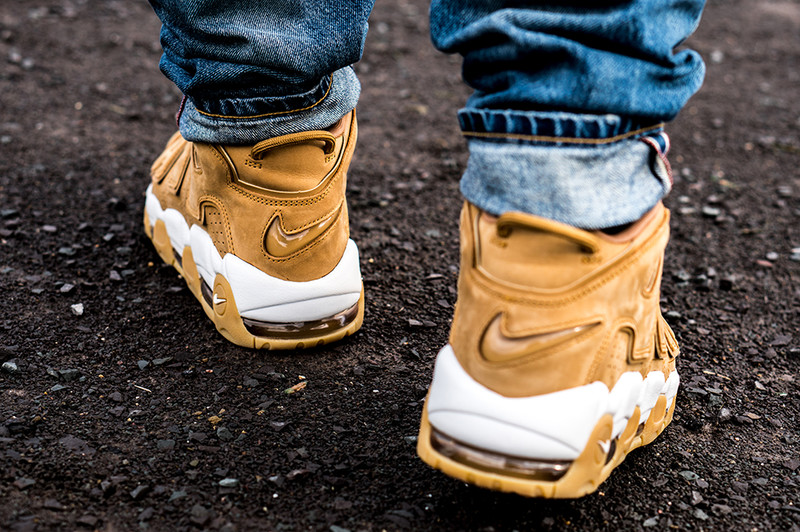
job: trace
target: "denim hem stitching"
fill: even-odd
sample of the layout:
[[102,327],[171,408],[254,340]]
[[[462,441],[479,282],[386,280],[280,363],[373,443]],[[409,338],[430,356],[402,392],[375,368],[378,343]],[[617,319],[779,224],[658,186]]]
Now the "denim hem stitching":
[[608,144],[635,137],[640,136],[663,129],[665,123],[660,123],[655,125],[643,128],[606,138],[592,138],[562,137],[505,133],[462,131],[462,135],[466,137],[473,137],[489,139],[504,140],[503,139],[563,144],[582,144],[597,145]]
[[195,107],[195,108],[199,114],[212,118],[235,120],[241,120],[265,118],[289,114],[301,112],[309,110],[321,104],[328,97],[333,85],[333,76],[330,74],[328,86],[325,92],[317,101],[310,105],[303,108],[284,111],[279,111],[255,115],[237,116],[213,114],[211,113],[205,112]]

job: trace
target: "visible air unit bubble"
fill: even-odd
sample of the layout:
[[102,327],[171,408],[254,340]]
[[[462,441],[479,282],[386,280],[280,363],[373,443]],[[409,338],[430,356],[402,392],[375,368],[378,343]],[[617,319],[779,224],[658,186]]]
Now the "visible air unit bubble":
[[430,437],[433,448],[444,456],[464,465],[507,476],[513,476],[530,480],[545,481],[556,481],[565,475],[573,461],[541,460],[529,459],[498,454],[461,443],[433,429]]

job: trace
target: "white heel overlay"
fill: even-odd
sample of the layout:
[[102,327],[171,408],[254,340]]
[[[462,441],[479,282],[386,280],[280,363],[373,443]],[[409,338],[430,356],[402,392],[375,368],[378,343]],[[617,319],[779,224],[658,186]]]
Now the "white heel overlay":
[[266,322],[279,323],[305,322],[328,318],[350,308],[358,302],[362,289],[358,250],[354,241],[348,240],[344,253],[336,267],[328,274],[318,279],[302,282],[289,281],[273,277],[229,252],[221,258],[208,233],[200,226],[194,225],[190,228],[181,213],[173,209],[162,209],[160,203],[151,190],[152,185],[147,189],[145,207],[152,228],[158,219],[164,222],[173,248],[182,258],[185,246],[191,248],[193,258],[202,279],[211,288],[218,273],[229,282],[241,317]]
[[674,370],[665,381],[662,372],[651,372],[644,380],[639,372],[623,373],[611,391],[603,382],[597,382],[548,394],[518,398],[505,397],[479,384],[461,367],[450,345],[446,345],[438,355],[427,402],[428,419],[433,428],[460,442],[492,452],[516,457],[547,460],[574,460],[582,453],[595,426],[602,416],[610,413],[614,419],[612,439],[621,434],[638,405],[641,413],[640,423],[646,420],[660,395],[665,395],[669,406],[678,391],[679,377]]

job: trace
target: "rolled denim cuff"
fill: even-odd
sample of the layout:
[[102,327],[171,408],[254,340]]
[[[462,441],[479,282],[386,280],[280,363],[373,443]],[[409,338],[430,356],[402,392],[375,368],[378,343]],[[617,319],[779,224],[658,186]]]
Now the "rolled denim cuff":
[[614,115],[588,115],[510,111],[470,111],[459,114],[469,146],[469,162],[461,183],[461,191],[468,200],[486,211],[498,215],[510,211],[525,212],[586,229],[598,229],[620,225],[636,221],[666,196],[671,187],[671,171],[666,159],[669,143],[662,124],[648,126]]
[[178,116],[179,129],[184,138],[193,142],[245,145],[254,144],[265,139],[297,132],[326,128],[337,122],[344,115],[356,107],[360,94],[360,83],[351,66],[336,71],[313,89],[305,93],[283,97],[229,98],[217,101],[196,101],[186,98]]
[[632,117],[624,117],[612,114],[600,115],[567,113],[563,112],[544,112],[484,109],[468,109],[460,110],[458,116],[461,129],[466,137],[506,143],[511,142],[546,145],[590,145],[608,143],[631,138],[636,138],[663,130],[663,123],[644,122]]

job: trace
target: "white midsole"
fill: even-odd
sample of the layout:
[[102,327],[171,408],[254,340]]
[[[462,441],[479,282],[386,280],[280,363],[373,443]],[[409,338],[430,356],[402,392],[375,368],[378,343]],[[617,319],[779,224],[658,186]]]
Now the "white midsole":
[[181,213],[173,209],[162,209],[159,201],[153,193],[152,185],[147,188],[145,208],[152,228],[158,219],[164,222],[173,248],[182,256],[185,247],[190,247],[194,261],[202,278],[209,287],[213,287],[216,275],[221,274],[229,283],[240,315],[244,318],[277,323],[304,322],[328,318],[350,308],[358,302],[362,288],[358,250],[354,241],[348,240],[343,256],[333,271],[321,278],[305,282],[294,282],[273,277],[229,252],[221,258],[208,233],[200,226],[194,225],[190,228]]
[[602,416],[612,414],[614,421],[611,439],[618,437],[627,425],[636,407],[640,407],[640,423],[646,420],[660,395],[665,395],[669,406],[677,393],[679,378],[675,370],[665,379],[662,372],[651,372],[644,379],[639,372],[623,372],[612,391],[603,383],[598,382],[547,394],[530,397],[514,398],[505,397],[476,382],[460,365],[450,345],[446,345],[438,355],[427,401],[428,420],[435,429],[463,443],[497,453],[524,458],[551,460],[575,460],[586,446],[591,433]]

